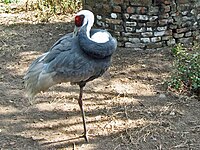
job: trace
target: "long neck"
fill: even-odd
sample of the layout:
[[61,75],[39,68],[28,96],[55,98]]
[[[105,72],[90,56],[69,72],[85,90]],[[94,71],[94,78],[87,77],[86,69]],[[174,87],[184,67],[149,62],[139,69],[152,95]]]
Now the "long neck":
[[[93,25],[93,23],[90,23],[88,20],[86,23],[82,28],[84,28],[87,30],[83,32],[86,32],[87,38],[91,40],[90,33],[90,31]],[[87,28],[85,28],[85,27],[86,27]],[[85,29],[83,29],[83,30],[84,30]]]
[[108,41],[104,43],[99,43],[94,41],[90,38],[90,34],[91,26],[88,27],[88,24],[85,24],[80,30],[78,36],[80,48],[87,54],[92,57],[100,59],[108,57],[112,55],[112,53],[116,50],[117,42],[115,39],[110,36]]

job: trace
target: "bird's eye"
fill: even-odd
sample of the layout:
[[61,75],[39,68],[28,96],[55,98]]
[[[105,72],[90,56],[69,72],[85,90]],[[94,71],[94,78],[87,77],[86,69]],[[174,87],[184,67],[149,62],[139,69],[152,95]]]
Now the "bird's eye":
[[75,16],[75,24],[77,27],[81,27],[83,25],[84,15],[77,15],[79,16]]

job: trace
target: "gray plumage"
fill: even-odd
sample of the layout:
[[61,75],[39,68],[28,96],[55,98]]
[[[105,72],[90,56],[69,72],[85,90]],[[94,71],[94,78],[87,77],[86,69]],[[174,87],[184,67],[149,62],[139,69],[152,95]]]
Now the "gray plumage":
[[[87,82],[96,78],[102,75],[108,68],[110,66],[112,53],[116,50],[116,40],[110,37],[111,39],[108,43],[104,44],[100,43],[97,44],[90,40],[86,38],[84,32],[81,30],[77,36],[73,37],[72,33],[66,35],[59,40],[51,47],[49,51],[38,58],[32,63],[27,72],[24,78],[25,80],[25,86],[27,90],[28,95],[33,98],[35,95],[41,91],[46,91],[50,87],[56,84],[63,82],[70,82],[74,83]],[[100,30],[91,30],[91,35],[92,35]],[[105,48],[108,44],[108,53]],[[86,46],[87,49],[82,47]],[[103,45],[99,46],[96,45]]]
[[[77,23],[74,29],[78,29],[78,32],[71,33],[67,34],[56,42],[49,50],[41,56],[36,59],[30,66],[24,78],[26,90],[31,99],[38,93],[42,91],[46,91],[50,87],[56,84],[64,82],[69,82],[73,83],[78,84],[80,88],[80,92],[78,102],[81,110],[84,128],[84,137],[86,141],[88,141],[86,128],[85,115],[83,109],[82,102],[82,98],[83,88],[86,84],[86,83],[99,77],[108,69],[111,63],[111,57],[117,47],[117,41],[108,32],[104,30],[94,29],[91,30],[94,21],[94,17],[91,11],[83,10],[77,14]],[[105,39],[101,39],[102,36]]]

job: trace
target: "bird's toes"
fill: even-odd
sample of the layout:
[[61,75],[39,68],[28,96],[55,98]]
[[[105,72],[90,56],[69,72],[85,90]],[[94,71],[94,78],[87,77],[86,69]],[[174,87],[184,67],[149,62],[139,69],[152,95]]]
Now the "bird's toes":
[[88,133],[83,133],[82,137],[81,135],[80,138],[84,138],[87,144],[89,142],[89,138]]
[[84,137],[84,138],[87,143],[89,143],[89,139],[87,134],[86,134],[82,136]]

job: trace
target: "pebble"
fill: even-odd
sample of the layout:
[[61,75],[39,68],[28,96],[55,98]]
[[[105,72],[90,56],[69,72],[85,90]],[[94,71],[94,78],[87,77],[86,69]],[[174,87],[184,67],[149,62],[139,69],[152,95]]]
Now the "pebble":
[[171,113],[168,115],[173,116],[175,115],[175,112],[171,111],[173,112],[169,112]]
[[159,97],[161,99],[165,99],[166,97],[166,95],[164,94],[160,94]]

